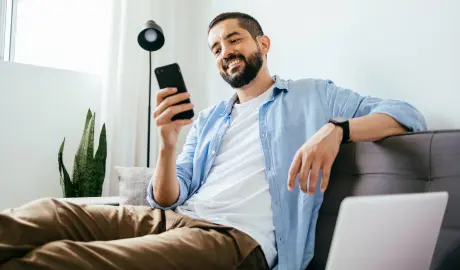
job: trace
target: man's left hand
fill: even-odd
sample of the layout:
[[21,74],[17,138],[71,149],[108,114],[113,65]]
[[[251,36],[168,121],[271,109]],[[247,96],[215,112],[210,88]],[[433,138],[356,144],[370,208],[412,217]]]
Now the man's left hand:
[[[294,188],[297,174],[299,174],[299,186],[302,192],[313,195],[316,189],[318,181],[320,170],[322,171],[321,193],[325,191],[328,185],[332,165],[336,157],[340,147],[343,132],[342,128],[336,126],[330,123],[325,125],[308,140],[296,153],[290,168],[288,178],[288,188],[291,192]],[[308,188],[308,176],[310,172],[310,184]]]

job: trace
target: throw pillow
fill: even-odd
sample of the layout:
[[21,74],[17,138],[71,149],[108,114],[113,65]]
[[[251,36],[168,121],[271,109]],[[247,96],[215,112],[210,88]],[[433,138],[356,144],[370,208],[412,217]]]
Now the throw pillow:
[[115,166],[114,169],[118,176],[119,182],[119,187],[120,205],[143,205],[148,206],[147,197],[147,190],[148,184],[154,173],[154,168],[140,167],[129,167]]

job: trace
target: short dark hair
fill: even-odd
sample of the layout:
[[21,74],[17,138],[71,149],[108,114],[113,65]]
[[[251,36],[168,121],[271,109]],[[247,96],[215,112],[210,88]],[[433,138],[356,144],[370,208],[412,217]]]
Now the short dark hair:
[[228,19],[237,19],[240,26],[246,30],[250,33],[255,41],[256,37],[264,35],[262,28],[257,20],[251,16],[247,14],[239,12],[225,12],[227,13],[222,13],[215,17],[210,23],[208,27],[208,34],[213,27],[220,22],[221,22]]

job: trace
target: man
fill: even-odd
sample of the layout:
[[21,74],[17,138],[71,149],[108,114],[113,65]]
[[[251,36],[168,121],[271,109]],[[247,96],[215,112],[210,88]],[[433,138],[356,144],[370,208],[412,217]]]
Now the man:
[[[174,95],[176,89],[161,89],[157,95],[157,106],[153,115],[159,131],[160,151],[155,173],[148,187],[148,201],[152,207],[122,207],[80,206],[53,200],[40,200],[0,215],[0,261],[6,262],[1,270],[44,266],[57,269],[88,268],[97,269],[265,269],[276,267],[280,269],[305,269],[313,256],[315,227],[324,192],[328,186],[331,167],[341,144],[350,141],[374,141],[391,135],[426,129],[424,118],[416,109],[403,102],[361,96],[354,92],[338,87],[331,81],[309,79],[294,81],[270,76],[267,64],[270,41],[254,18],[242,13],[224,13],[213,19],[208,30],[208,41],[219,71],[223,78],[236,92],[233,98],[200,112],[196,120],[171,120],[173,115],[193,108],[192,104],[174,105],[190,96],[186,93]],[[176,159],[175,153],[178,136],[182,127],[193,123],[182,152]]]

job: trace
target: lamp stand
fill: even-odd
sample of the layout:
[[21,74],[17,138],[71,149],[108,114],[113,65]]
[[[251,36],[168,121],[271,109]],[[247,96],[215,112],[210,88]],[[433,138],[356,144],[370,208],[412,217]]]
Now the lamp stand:
[[152,71],[152,53],[153,52],[149,51],[149,88],[148,93],[149,91],[148,106],[148,123],[147,142],[147,168],[151,167],[150,166],[150,138],[151,120],[151,116],[152,118],[151,111],[151,91]]

